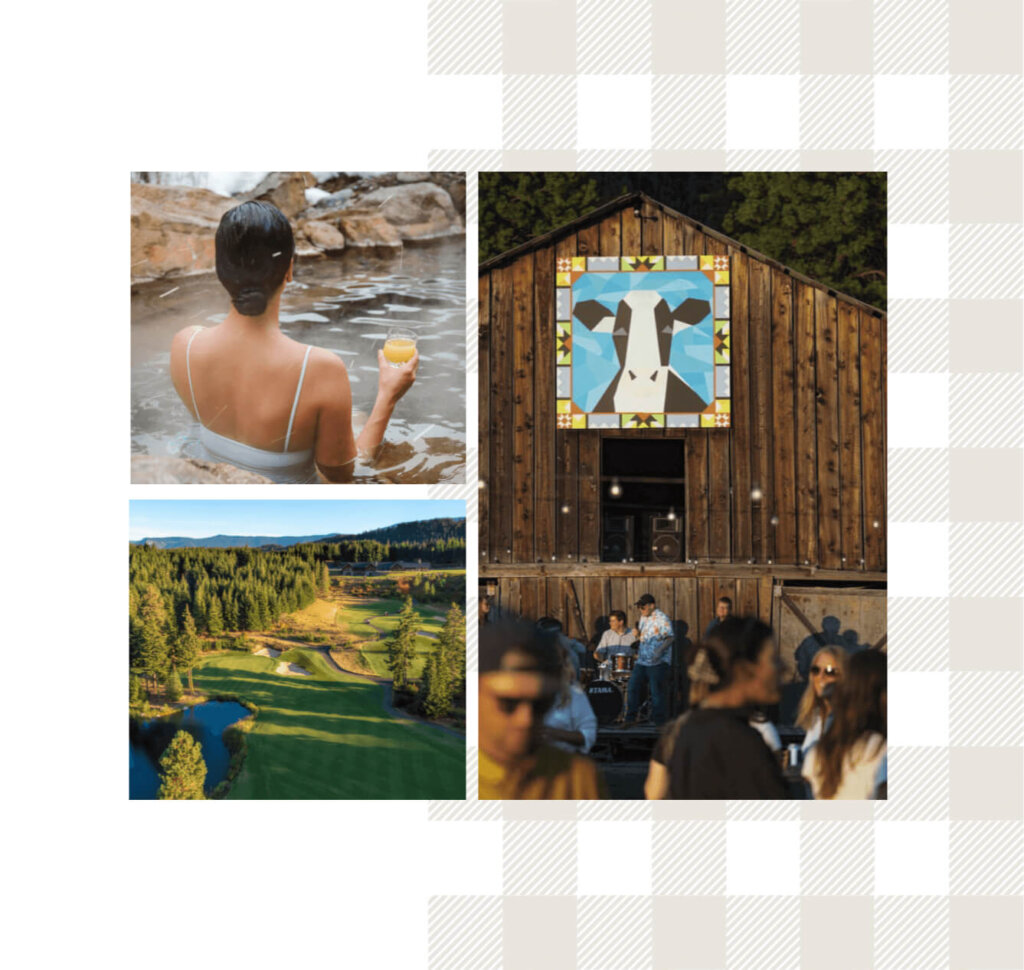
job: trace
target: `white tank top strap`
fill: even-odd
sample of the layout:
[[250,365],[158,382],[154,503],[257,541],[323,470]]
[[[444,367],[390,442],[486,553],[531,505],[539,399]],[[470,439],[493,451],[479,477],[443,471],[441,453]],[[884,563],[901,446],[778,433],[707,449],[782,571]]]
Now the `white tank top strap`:
[[193,406],[194,413],[198,422],[202,424],[197,407],[191,375],[190,362],[190,351],[192,342],[197,334],[204,328],[200,326],[194,328],[188,341],[186,351],[186,367],[188,383]]
[[308,345],[304,358],[289,420],[283,451],[287,452],[289,446],[295,414],[301,393],[309,355],[313,347]]

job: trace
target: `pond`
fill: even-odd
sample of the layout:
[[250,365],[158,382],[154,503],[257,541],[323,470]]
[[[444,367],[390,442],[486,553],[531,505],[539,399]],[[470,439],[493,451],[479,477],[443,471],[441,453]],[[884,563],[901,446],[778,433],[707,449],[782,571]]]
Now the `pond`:
[[142,721],[130,719],[130,758],[129,799],[156,799],[159,786],[159,759],[178,730],[187,730],[199,742],[207,769],[205,788],[208,795],[227,775],[231,755],[222,737],[225,728],[250,715],[250,711],[241,704],[231,701],[211,701],[188,708],[174,714]]
[[[351,381],[356,424],[369,413],[377,393],[377,356],[390,326],[399,326],[416,331],[420,362],[416,384],[397,405],[387,430],[385,443],[373,465],[358,463],[355,481],[428,484],[464,481],[466,439],[465,350],[465,242],[461,239],[407,248],[395,255],[349,251],[338,257],[296,261],[295,281],[285,288],[281,309],[281,331],[298,341],[331,350],[345,361]],[[132,285],[131,453],[199,458],[197,426],[173,389],[169,373],[170,345],[174,333],[190,324],[214,325],[225,318],[230,303],[214,273]]]

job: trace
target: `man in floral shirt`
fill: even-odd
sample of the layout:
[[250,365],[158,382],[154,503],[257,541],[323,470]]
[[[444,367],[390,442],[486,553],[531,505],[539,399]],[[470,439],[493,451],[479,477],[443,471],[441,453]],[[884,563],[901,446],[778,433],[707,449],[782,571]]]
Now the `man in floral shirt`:
[[668,720],[668,704],[671,679],[671,651],[674,635],[672,623],[665,613],[657,609],[654,597],[649,594],[643,594],[635,605],[641,612],[641,618],[634,632],[638,639],[639,653],[627,690],[627,709],[625,717],[625,726],[635,724],[639,708],[643,701],[646,688],[650,688],[653,723],[659,727]]

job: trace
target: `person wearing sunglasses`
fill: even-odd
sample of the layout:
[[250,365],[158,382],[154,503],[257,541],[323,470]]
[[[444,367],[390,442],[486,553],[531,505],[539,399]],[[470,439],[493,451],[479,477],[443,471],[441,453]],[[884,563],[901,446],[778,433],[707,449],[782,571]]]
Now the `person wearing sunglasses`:
[[868,799],[885,797],[887,714],[887,663],[885,654],[875,650],[865,650],[853,655],[849,660],[844,678],[836,686],[833,700],[834,716],[828,730],[808,752],[802,766],[802,774],[810,785],[815,799]]
[[843,677],[845,662],[845,653],[841,647],[822,647],[813,657],[809,670],[808,684],[799,704],[796,719],[797,725],[806,731],[802,747],[804,753],[820,739],[832,713],[831,696],[836,684]]
[[563,664],[567,659],[553,632],[539,631],[535,625],[519,620],[503,619],[481,627],[479,651],[479,757],[478,794],[480,799],[593,799],[605,797],[605,786],[596,766],[589,758],[560,749],[545,741],[544,719],[561,689]]

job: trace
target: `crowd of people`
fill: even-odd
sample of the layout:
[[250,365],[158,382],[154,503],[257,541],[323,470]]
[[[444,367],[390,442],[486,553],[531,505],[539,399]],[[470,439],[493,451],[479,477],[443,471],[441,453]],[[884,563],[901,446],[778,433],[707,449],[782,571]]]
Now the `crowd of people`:
[[588,756],[598,735],[598,720],[578,679],[589,654],[600,664],[621,656],[632,657],[625,716],[616,728],[633,726],[649,693],[651,722],[659,729],[643,791],[648,799],[769,799],[803,797],[822,799],[886,798],[886,654],[866,649],[849,656],[841,647],[822,647],[813,658],[795,719],[804,741],[785,750],[768,713],[779,703],[781,666],[771,627],[754,616],[733,617],[728,597],[718,600],[715,617],[684,660],[690,689],[686,711],[669,720],[674,626],[649,593],[635,603],[640,616],[631,628],[623,611],[615,610],[593,651],[565,635],[560,622],[547,616],[536,623],[517,618],[493,619],[489,601],[481,599],[479,797],[483,799],[603,798],[608,793],[598,764]]

